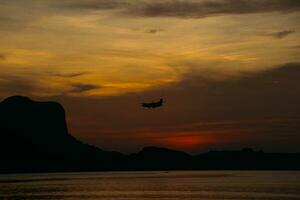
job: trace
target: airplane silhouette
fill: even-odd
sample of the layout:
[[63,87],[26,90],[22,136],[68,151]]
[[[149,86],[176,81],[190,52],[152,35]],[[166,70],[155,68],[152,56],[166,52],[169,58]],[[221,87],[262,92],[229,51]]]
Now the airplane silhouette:
[[164,101],[161,97],[160,100],[157,102],[143,103],[142,104],[143,109],[144,108],[148,108],[149,109],[154,108],[152,109],[157,108],[163,106]]

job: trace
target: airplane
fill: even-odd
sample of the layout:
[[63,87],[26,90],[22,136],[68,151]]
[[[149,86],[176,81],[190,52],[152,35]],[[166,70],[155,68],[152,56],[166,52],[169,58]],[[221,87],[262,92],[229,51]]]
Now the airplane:
[[163,106],[164,101],[161,97],[160,100],[157,102],[143,103],[142,102],[142,107],[145,108],[149,109],[154,108],[152,109],[157,108]]

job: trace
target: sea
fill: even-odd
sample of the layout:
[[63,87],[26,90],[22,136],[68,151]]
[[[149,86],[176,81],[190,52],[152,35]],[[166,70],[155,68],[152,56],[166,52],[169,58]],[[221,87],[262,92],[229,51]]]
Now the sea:
[[206,200],[230,200],[234,199],[239,200],[300,200],[300,171],[144,171],[142,172],[91,172],[69,173],[46,173],[24,174],[4,174],[0,175],[0,199],[9,200],[13,199],[20,200],[29,200],[33,199],[40,200],[82,200],[86,199],[91,200],[148,200],[152,199],[171,200],[189,200],[193,199]]

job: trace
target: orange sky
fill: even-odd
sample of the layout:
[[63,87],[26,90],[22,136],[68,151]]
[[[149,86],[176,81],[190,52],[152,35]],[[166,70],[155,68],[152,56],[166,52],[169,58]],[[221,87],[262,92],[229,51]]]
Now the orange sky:
[[[110,0],[12,0],[0,2],[0,99],[13,95],[26,95],[38,100],[58,100],[66,109],[70,132],[83,141],[106,149],[132,152],[146,145],[158,145],[195,152],[221,148],[241,148],[248,146],[274,151],[299,151],[299,126],[300,112],[299,103],[300,34],[299,17],[300,3],[293,0],[235,0]],[[156,100],[163,96],[167,102],[164,108],[154,111],[145,111],[139,107],[139,102]]]

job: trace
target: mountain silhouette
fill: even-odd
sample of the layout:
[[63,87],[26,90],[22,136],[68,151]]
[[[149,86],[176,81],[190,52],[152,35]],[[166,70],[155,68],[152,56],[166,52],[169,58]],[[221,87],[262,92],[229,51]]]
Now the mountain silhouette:
[[166,170],[170,169],[171,165],[172,165],[174,169],[184,169],[189,165],[191,160],[191,156],[188,154],[180,151],[168,149],[166,148],[155,147],[151,146],[153,147],[147,147],[143,148],[140,152],[132,154],[129,156],[132,163],[132,168],[136,170],[159,170],[161,169]]
[[98,148],[81,142],[69,134],[65,118],[65,112],[63,107],[59,103],[53,102],[38,102],[22,96],[14,96],[6,99],[0,103],[0,154],[1,158],[0,173],[31,172],[82,171],[128,170],[208,170],[228,169],[251,170],[257,169],[272,170],[282,169],[295,170],[300,170],[300,154],[276,153],[265,153],[261,151],[254,151],[248,148],[240,151],[212,151],[202,154],[193,156],[180,151],[156,147],[145,147],[139,152],[128,155],[125,155],[118,152],[105,151]]
[[2,171],[46,171],[50,170],[57,171],[64,170],[99,169],[103,170],[108,169],[114,169],[115,163],[124,157],[121,153],[113,152],[107,152],[95,147],[82,143],[68,133],[65,117],[65,112],[62,106],[55,102],[39,102],[33,101],[26,97],[18,96],[14,96],[6,99],[0,103],[0,154],[4,161],[0,167]]

